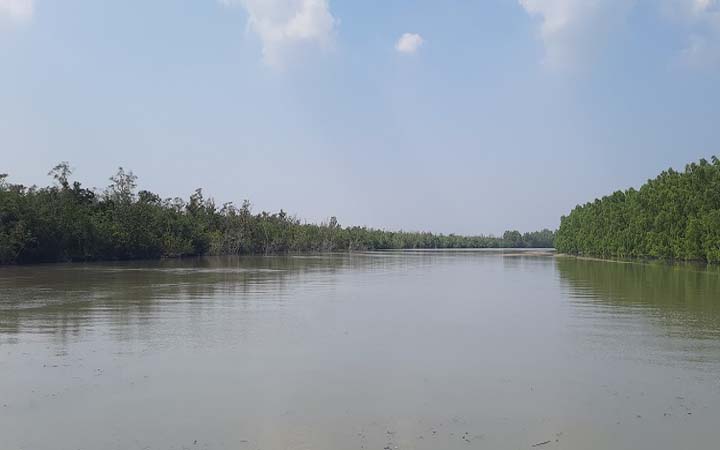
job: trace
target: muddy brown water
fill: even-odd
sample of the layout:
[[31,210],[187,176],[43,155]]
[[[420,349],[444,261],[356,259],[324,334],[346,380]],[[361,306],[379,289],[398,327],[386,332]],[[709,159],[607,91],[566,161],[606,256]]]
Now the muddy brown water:
[[531,449],[712,449],[720,442],[720,270],[716,268],[581,260],[535,252],[463,251],[413,251],[304,256],[223,258],[146,262],[0,267],[0,450],[183,449]]

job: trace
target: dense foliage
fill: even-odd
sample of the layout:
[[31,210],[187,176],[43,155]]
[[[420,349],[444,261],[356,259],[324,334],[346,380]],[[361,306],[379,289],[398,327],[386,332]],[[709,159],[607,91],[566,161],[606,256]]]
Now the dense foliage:
[[621,191],[575,208],[570,215],[562,219],[556,242],[557,250],[564,253],[605,257],[645,257],[680,260],[695,260],[716,263],[720,262],[720,160],[714,156],[711,163],[705,160],[687,165],[684,172],[667,170],[654,179],[649,181],[638,190],[632,189]]
[[67,163],[61,163],[50,172],[55,180],[55,186],[40,188],[9,184],[6,175],[0,175],[0,264],[40,262],[150,258],[213,254],[261,254],[289,252],[395,249],[523,247],[553,247],[554,232],[547,230],[522,235],[516,231],[509,231],[501,238],[489,236],[464,236],[409,232],[393,232],[363,227],[341,227],[334,217],[320,225],[304,223],[284,212],[253,214],[247,200],[239,208],[229,202],[219,207],[199,189],[186,201],[179,199],[162,199],[157,195],[147,191],[136,192],[136,176],[120,168],[105,191],[100,193],[83,187],[79,182],[70,182],[71,171]]

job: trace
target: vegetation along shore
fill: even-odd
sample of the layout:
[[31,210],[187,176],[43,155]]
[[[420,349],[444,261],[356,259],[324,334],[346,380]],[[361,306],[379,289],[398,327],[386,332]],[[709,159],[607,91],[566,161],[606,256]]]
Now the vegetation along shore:
[[80,182],[71,180],[72,171],[68,163],[64,162],[49,171],[55,185],[40,188],[8,183],[7,175],[0,173],[0,264],[133,259],[209,255],[222,255],[398,249],[461,248],[551,248],[556,234],[549,230],[522,234],[517,231],[507,231],[502,237],[445,235],[422,232],[388,231],[358,226],[342,227],[334,217],[322,224],[304,223],[283,211],[276,213],[253,213],[249,202],[245,201],[239,207],[229,202],[219,206],[199,189],[187,199],[164,199],[146,190],[136,192],[136,175],[121,168],[110,178],[111,184],[103,191],[84,188]]
[[555,245],[560,253],[606,258],[610,257],[629,258],[649,258],[720,263],[720,160],[713,156],[710,162],[704,159],[686,166],[684,172],[668,169],[638,189],[619,191],[590,203],[578,206],[567,216],[562,218]]
[[579,206],[563,217],[558,231],[545,230],[523,234],[517,231],[506,231],[501,238],[490,235],[465,236],[424,232],[389,231],[357,226],[342,227],[334,217],[322,224],[305,223],[281,210],[277,213],[253,213],[247,200],[239,207],[230,202],[219,206],[199,189],[187,199],[164,199],[146,190],[136,192],[136,176],[120,167],[104,191],[84,188],[80,182],[70,180],[71,170],[67,162],[60,163],[49,173],[55,181],[52,186],[38,188],[9,183],[6,174],[0,174],[0,264],[131,259],[211,255],[223,255],[399,249],[468,248],[555,248],[562,254],[604,258],[647,258],[720,263],[720,159],[713,157],[689,165],[681,172],[669,169],[637,189],[630,188]]

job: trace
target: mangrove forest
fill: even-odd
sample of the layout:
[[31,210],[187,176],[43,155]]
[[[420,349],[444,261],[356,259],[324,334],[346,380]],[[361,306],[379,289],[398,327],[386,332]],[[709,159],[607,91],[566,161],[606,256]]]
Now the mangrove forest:
[[217,204],[199,189],[186,200],[179,198],[164,198],[145,190],[137,191],[137,176],[121,168],[110,178],[111,184],[102,191],[85,188],[79,181],[71,181],[72,170],[66,161],[49,171],[55,183],[47,187],[26,186],[9,183],[7,174],[0,174],[0,264],[73,261],[140,259],[208,255],[268,254],[284,253],[399,249],[480,248],[548,248],[553,246],[555,232],[548,230],[523,234],[517,231],[506,231],[502,237],[445,235],[426,232],[389,231],[358,226],[342,227],[334,217],[321,224],[305,223],[283,211],[254,213],[248,200],[237,206],[232,203]]
[[562,217],[556,240],[556,247],[559,252],[577,255],[629,258],[652,258],[673,260],[701,261],[720,264],[720,160],[713,156],[710,162],[704,159],[686,166],[684,171],[667,170],[638,189],[619,191],[590,203],[578,206],[566,217]]

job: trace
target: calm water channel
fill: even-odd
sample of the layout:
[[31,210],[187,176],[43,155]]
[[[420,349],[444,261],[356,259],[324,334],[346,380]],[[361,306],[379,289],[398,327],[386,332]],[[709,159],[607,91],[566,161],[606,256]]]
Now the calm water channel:
[[720,269],[699,267],[590,261],[524,252],[471,251],[429,251],[258,258],[208,258],[195,260],[18,267],[0,268],[0,450],[197,449],[342,449],[715,449],[720,445]]

